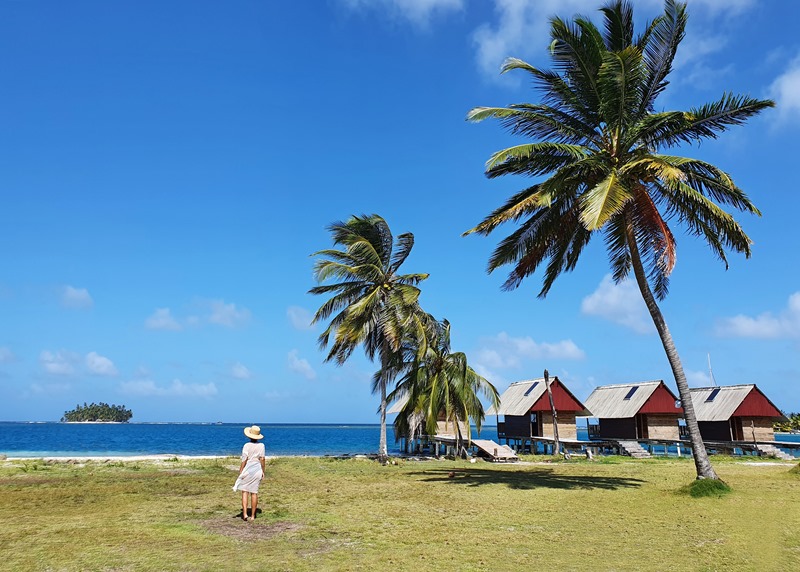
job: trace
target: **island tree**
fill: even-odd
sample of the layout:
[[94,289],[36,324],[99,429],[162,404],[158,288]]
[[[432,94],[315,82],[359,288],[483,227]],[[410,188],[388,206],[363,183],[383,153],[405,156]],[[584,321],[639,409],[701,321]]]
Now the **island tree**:
[[66,411],[61,420],[63,422],[128,422],[133,415],[133,412],[122,405],[106,404],[105,402],[86,404],[85,401],[82,407],[79,403],[74,410]]
[[490,258],[488,271],[511,265],[504,289],[513,289],[541,267],[545,269],[540,297],[544,298],[561,273],[573,270],[593,236],[602,235],[615,283],[625,280],[632,272],[658,333],[676,382],[689,431],[698,478],[717,478],[701,439],[681,360],[657,301],[667,296],[669,277],[676,263],[676,241],[671,227],[677,223],[702,240],[727,267],[726,250],[751,255],[751,240],[725,207],[758,215],[759,211],[726,171],[702,160],[663,153],[668,149],[710,138],[774,105],[772,101],[727,93],[718,100],[687,111],[656,111],[655,100],[664,91],[687,22],[686,4],[666,0],[663,13],[647,25],[641,35],[635,36],[631,3],[616,0],[602,8],[602,30],[583,16],[568,21],[552,17],[550,29],[553,70],[540,69],[518,59],[507,59],[501,71],[522,70],[530,76],[541,97],[540,103],[475,108],[467,115],[470,122],[496,118],[510,132],[534,140],[496,152],[487,163],[486,175],[491,178],[510,174],[541,178],[513,196],[467,233],[489,234],[502,224],[513,220],[519,227],[502,239]]
[[318,251],[313,255],[320,257],[314,265],[314,273],[319,285],[311,289],[309,293],[331,296],[316,312],[312,323],[331,320],[319,338],[320,347],[331,345],[325,361],[333,361],[340,365],[346,362],[356,348],[361,346],[369,359],[379,358],[381,366],[375,389],[380,395],[380,432],[379,455],[383,458],[387,457],[386,426],[387,385],[392,382],[390,362],[401,349],[405,332],[418,312],[419,284],[429,274],[400,274],[399,270],[411,252],[414,242],[413,233],[403,233],[395,240],[386,221],[377,214],[350,217],[347,221],[333,223],[329,227],[336,248]]

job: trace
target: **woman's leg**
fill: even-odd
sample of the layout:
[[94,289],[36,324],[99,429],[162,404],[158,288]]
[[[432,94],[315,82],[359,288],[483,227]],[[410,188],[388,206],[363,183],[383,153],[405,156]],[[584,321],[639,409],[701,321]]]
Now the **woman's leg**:
[[242,516],[243,520],[247,520],[247,497],[248,493],[244,491],[242,491]]
[[258,503],[258,494],[256,493],[252,493],[251,495],[251,499],[252,515],[251,519],[254,520],[256,516],[257,507]]

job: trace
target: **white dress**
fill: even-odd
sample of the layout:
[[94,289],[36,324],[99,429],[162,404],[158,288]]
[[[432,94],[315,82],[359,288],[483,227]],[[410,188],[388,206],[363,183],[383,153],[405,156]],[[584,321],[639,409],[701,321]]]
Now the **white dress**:
[[233,491],[240,491],[252,493],[258,493],[259,485],[263,475],[260,459],[265,458],[265,448],[263,443],[255,443],[249,442],[244,445],[241,457],[241,461],[246,463],[241,473],[237,479],[233,487]]

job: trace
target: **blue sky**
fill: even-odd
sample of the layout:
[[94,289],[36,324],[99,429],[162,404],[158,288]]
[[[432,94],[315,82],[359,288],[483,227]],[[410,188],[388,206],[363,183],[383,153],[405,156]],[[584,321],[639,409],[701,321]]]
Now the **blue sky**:
[[[562,0],[472,2],[465,0],[328,0],[324,2],[0,1],[0,244],[0,420],[56,420],[76,403],[102,401],[127,404],[137,421],[376,422],[377,401],[368,388],[375,366],[357,354],[343,368],[325,363],[309,319],[323,300],[306,294],[313,284],[311,252],[330,246],[326,225],[354,214],[381,213],[396,233],[413,232],[417,243],[403,270],[430,273],[420,300],[426,310],[452,323],[453,346],[502,391],[510,382],[540,376],[546,367],[583,399],[598,385],[664,378],[674,389],[665,356],[634,286],[611,284],[602,240],[594,241],[575,272],[562,277],[545,300],[537,299],[540,275],[513,292],[500,291],[503,273],[485,274],[487,259],[500,237],[460,236],[527,181],[512,178],[490,181],[483,176],[483,164],[493,151],[518,142],[494,123],[468,124],[464,119],[469,108],[537,100],[523,76],[498,76],[501,60],[510,55],[547,67],[547,15],[594,14],[599,3]],[[752,259],[732,255],[727,271],[700,242],[678,231],[678,263],[663,308],[692,386],[709,385],[708,355],[718,384],[757,383],[782,410],[800,411],[800,235],[795,231],[800,203],[794,171],[800,122],[800,41],[790,32],[800,20],[800,5],[786,2],[690,0],[690,23],[669,88],[659,101],[663,109],[684,109],[718,99],[725,90],[775,99],[778,107],[715,140],[679,152],[707,160],[727,170],[763,212],[763,217],[737,216],[754,241]],[[650,0],[635,2],[638,18],[654,17],[661,3]]]

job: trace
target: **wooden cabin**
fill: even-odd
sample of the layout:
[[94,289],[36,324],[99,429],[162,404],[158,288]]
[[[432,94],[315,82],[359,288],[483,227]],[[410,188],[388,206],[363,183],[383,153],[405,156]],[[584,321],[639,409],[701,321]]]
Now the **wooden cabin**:
[[608,385],[597,387],[585,402],[586,407],[599,422],[599,430],[596,436],[601,439],[629,439],[680,440],[679,419],[683,418],[683,410],[678,399],[661,380],[636,383]]
[[[451,421],[446,420],[443,411],[437,419],[437,428],[435,434],[427,435],[423,413],[416,413],[411,415],[408,420],[408,425],[410,429],[410,434],[403,434],[395,429],[395,440],[403,443],[402,448],[407,453],[420,449],[429,441],[437,437],[441,439],[454,441],[460,438],[466,440],[468,435],[472,438],[476,436],[470,431],[465,422],[459,421],[457,425]],[[407,403],[407,396],[403,395],[387,408],[387,415],[400,414]]]
[[[512,383],[500,396],[500,404],[498,408],[490,407],[486,415],[503,416],[503,421],[498,420],[497,424],[498,438],[507,440],[512,439],[529,440],[536,437],[553,438],[553,416],[544,378]],[[555,375],[550,383],[554,406],[556,411],[559,439],[577,439],[576,416],[589,414],[584,406]]]
[[773,423],[784,418],[783,413],[753,384],[697,388],[689,389],[703,441],[774,441]]

